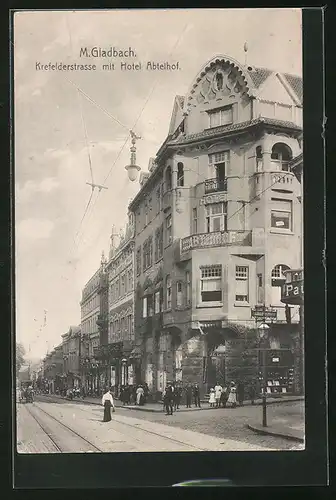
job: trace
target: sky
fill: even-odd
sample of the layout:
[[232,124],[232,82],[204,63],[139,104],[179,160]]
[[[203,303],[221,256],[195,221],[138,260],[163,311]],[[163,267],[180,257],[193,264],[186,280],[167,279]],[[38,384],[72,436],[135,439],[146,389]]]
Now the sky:
[[[14,125],[16,297],[16,336],[26,349],[28,358],[39,359],[60,342],[62,334],[72,325],[80,324],[81,289],[99,267],[102,251],[108,255],[112,225],[118,233],[127,222],[127,205],[139,190],[139,181],[129,182],[125,168],[130,159],[129,140],[123,148],[131,128],[142,138],[137,142],[137,162],[145,172],[150,158],[154,156],[167,135],[175,95],[185,95],[204,64],[216,55],[228,55],[245,64],[244,42],[248,43],[247,62],[251,65],[301,75],[302,71],[301,46],[301,9],[228,9],[133,11],[29,11],[15,13],[14,20]],[[111,60],[79,58],[80,47],[134,48],[137,61],[180,62],[180,71],[143,71],[123,72],[118,68],[114,71],[102,71],[101,64]],[[97,63],[97,71],[43,71],[35,69],[37,63]],[[92,182],[90,163],[94,182],[105,185],[108,189],[95,192],[85,218],[81,221],[92,190],[86,182]]]

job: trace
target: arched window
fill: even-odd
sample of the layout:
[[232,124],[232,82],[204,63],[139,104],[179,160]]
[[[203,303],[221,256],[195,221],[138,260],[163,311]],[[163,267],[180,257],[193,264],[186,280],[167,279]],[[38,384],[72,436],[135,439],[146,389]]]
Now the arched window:
[[177,185],[181,187],[185,186],[184,185],[184,166],[182,162],[178,162],[177,167],[178,167],[177,178]]
[[286,265],[282,264],[277,264],[272,270],[271,276],[272,292],[272,306],[285,305],[281,301],[281,290],[286,278],[284,271],[290,270],[290,267]]
[[273,145],[271,156],[271,162],[273,170],[282,171],[289,171],[289,163],[292,158],[292,152],[291,148],[287,145],[283,143],[277,143]]
[[263,163],[262,148],[261,146],[257,146],[256,151],[256,172],[261,172],[263,168]]
[[166,170],[165,176],[166,190],[167,191],[171,190],[172,188],[172,173],[171,168],[169,165]]
[[167,309],[171,309],[172,301],[172,286],[171,277],[168,275],[167,274],[166,281],[166,307]]

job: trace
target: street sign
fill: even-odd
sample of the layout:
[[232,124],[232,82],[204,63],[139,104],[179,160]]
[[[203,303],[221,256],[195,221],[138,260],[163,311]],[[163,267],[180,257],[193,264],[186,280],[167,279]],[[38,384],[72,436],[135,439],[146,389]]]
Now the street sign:
[[256,305],[255,308],[251,309],[251,317],[264,322],[271,321],[273,321],[277,319],[277,310],[261,305]]

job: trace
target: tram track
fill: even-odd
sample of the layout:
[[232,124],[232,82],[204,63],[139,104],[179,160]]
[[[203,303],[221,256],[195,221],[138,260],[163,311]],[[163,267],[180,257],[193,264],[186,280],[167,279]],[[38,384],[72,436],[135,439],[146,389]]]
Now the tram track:
[[[133,424],[121,421],[117,419],[113,419],[111,423],[116,422],[116,423],[145,433],[165,440],[170,443],[175,443],[181,445],[185,447],[192,448],[196,451],[209,451],[209,448],[202,448],[198,446],[193,445],[172,437],[168,437],[161,434],[157,432],[144,428],[143,425],[137,424]],[[137,438],[135,436],[134,439],[139,442],[143,441]],[[81,408],[82,411],[86,413],[88,411]]]
[[26,410],[39,426],[43,432],[47,435],[49,439],[52,443],[57,452],[62,453],[66,453],[77,452],[77,449],[72,450],[70,449],[65,449],[68,448],[59,442],[63,440],[59,437],[56,437],[56,432],[49,428],[52,427],[38,417],[35,412],[30,409],[32,408],[38,408],[38,411],[45,415],[54,422],[56,422],[62,428],[66,430],[66,433],[70,434],[71,439],[73,440],[73,436],[76,436],[75,440],[80,441],[80,448],[85,448],[81,451],[88,453],[93,452],[101,452],[103,451],[86,438],[73,429],[63,422],[44,410],[40,406],[33,403],[31,408],[27,406],[29,405],[25,405]]

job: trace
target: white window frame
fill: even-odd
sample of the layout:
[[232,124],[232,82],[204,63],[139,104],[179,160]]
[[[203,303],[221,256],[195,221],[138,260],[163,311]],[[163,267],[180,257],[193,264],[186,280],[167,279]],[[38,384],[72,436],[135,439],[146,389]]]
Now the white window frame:
[[166,217],[166,246],[169,246],[172,242],[172,216],[171,214]]
[[161,311],[161,294],[160,290],[156,290],[154,294],[154,314],[159,314]]
[[[290,171],[289,165],[291,158],[287,160],[283,160],[283,154],[281,150],[278,154],[279,154],[279,158],[275,159],[272,158],[272,151],[270,160],[271,162],[271,166],[274,167],[274,170],[282,172],[286,172]],[[284,143],[282,144],[284,144],[288,147],[290,151],[292,151],[290,147]],[[273,151],[273,148],[279,143],[275,143],[272,148]]]
[[[224,107],[215,110],[209,111],[208,110],[209,128],[214,128],[225,125],[229,125],[233,123],[233,107],[234,106],[231,105]],[[227,118],[226,114],[228,113],[230,114]]]
[[[284,199],[279,199],[271,198],[271,208],[270,214],[271,218],[271,231],[289,232],[293,232],[293,204],[292,200]],[[273,218],[276,217],[278,216],[281,220],[281,214],[289,215],[288,219],[289,221],[289,228],[286,227],[273,225]],[[279,204],[284,203],[288,204],[290,208],[281,208],[281,206],[276,208],[272,208],[272,203],[273,201]],[[278,214],[277,216],[274,215]]]
[[[248,304],[249,302],[250,291],[249,290],[249,274],[250,276],[249,270],[249,266],[244,266],[236,265],[235,270],[235,279],[236,283],[239,282],[245,282],[247,283],[246,288],[247,286],[247,294],[236,294],[237,290],[235,288],[235,302],[240,304],[244,303]],[[245,297],[244,299],[240,298],[238,297]]]
[[[200,291],[199,296],[200,304],[203,306],[221,305],[223,300],[223,285],[222,281],[223,277],[222,270],[222,264],[217,265],[201,266],[200,271]],[[220,282],[220,300],[203,300],[202,292],[203,290],[203,285],[212,282]],[[206,290],[203,291],[206,292]]]
[[[206,205],[206,233],[216,232],[220,232],[227,231],[227,222],[228,218],[227,213],[227,202],[222,202]],[[214,214],[213,215],[212,211],[215,206],[220,206],[222,211]],[[214,229],[214,220],[219,220],[220,229]]]

